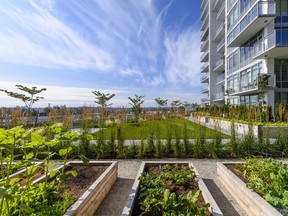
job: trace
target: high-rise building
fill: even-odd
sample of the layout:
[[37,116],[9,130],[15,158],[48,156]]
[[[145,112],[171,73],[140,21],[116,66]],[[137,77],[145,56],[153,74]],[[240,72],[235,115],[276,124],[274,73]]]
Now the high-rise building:
[[201,18],[202,22],[201,50],[203,54],[200,61],[204,63],[200,71],[205,75],[200,80],[205,86],[201,91],[209,96],[202,101],[207,104],[214,104],[218,105],[222,103],[253,105],[260,103],[270,105],[273,110],[276,103],[282,101],[288,101],[288,0],[277,0],[273,1],[261,0],[203,0],[201,7],[202,13]]

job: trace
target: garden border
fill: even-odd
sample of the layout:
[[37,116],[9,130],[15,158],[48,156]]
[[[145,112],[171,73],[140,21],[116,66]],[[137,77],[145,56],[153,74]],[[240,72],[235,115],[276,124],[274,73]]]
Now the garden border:
[[195,178],[198,180],[198,184],[199,188],[202,192],[203,197],[206,202],[210,203],[210,205],[209,209],[213,216],[222,216],[223,214],[220,209],[216,202],[212,196],[204,182],[200,176],[193,163],[186,161],[174,161],[176,162],[170,161],[142,161],[142,162],[139,169],[128,198],[125,206],[122,212],[122,216],[129,216],[131,215],[135,200],[137,192],[138,192],[140,183],[139,178],[144,170],[145,166],[148,164],[185,164],[190,166],[188,167],[193,167],[194,170],[197,177]]
[[[99,177],[81,196],[66,212],[63,216],[80,216],[84,215],[89,216],[93,216],[100,205],[106,196],[117,179],[118,175],[118,161],[89,161],[89,165],[97,165],[101,166],[102,165],[109,166]],[[70,161],[65,165],[83,165],[84,163],[80,161]],[[45,175],[39,179],[34,183],[39,183],[45,181]],[[57,168],[59,171],[63,166],[63,165]]]
[[237,164],[237,162],[221,162],[217,162],[217,175],[220,181],[224,186],[228,190],[245,212],[249,215],[253,215],[258,216],[258,215],[267,216],[273,215],[274,216],[281,216],[283,215],[267,202],[259,195],[251,190],[247,188],[245,183],[224,165],[226,164]]

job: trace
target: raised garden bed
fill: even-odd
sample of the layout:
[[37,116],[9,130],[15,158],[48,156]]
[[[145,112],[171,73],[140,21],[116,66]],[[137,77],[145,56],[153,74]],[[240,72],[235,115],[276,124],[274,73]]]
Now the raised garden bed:
[[[172,174],[176,179],[183,174],[177,173],[176,175],[177,170],[181,172],[185,170],[185,176],[179,180],[186,179],[181,183],[173,180],[168,177],[168,180],[164,183],[166,188],[164,193],[163,197],[164,207],[161,206],[161,208],[169,208],[169,204],[168,203],[174,200],[174,191],[176,195],[177,193],[175,200],[178,200],[181,206],[183,202],[187,203],[188,196],[193,196],[197,193],[196,191],[200,189],[201,192],[198,198],[196,194],[197,201],[192,204],[197,203],[196,206],[201,205],[206,209],[204,215],[223,215],[220,209],[217,205],[215,201],[195,168],[192,163],[184,162],[148,161],[150,162],[142,162],[140,167],[136,178],[127,201],[122,213],[122,216],[139,215],[141,212],[139,205],[139,195],[143,196],[148,190],[141,182],[140,177],[144,178],[147,174],[149,179],[150,174],[155,177],[160,176],[165,172],[164,176]],[[181,199],[185,199],[186,201],[180,202]],[[176,170],[176,172],[170,172],[170,170]],[[207,208],[207,203],[211,204],[209,206]],[[145,179],[141,181],[147,182]],[[153,184],[154,184],[154,180],[152,180]],[[152,216],[153,214],[147,214]],[[182,198],[178,197],[182,196]]]
[[248,188],[247,189],[246,179],[241,174],[239,170],[235,170],[235,164],[240,164],[233,162],[223,162],[225,163],[217,162],[217,174],[220,181],[226,188],[236,200],[245,212],[249,215],[253,215],[258,216],[258,215],[267,216],[282,216],[282,214],[275,208],[263,199],[260,195]]
[[[9,175],[8,179],[11,180],[15,178],[21,178],[23,175],[27,174],[27,169],[30,169],[31,167],[32,166],[38,166],[33,171],[33,175],[30,179],[30,181],[33,181],[37,179],[43,175],[44,173],[43,162],[35,162],[35,164],[34,165],[31,165],[26,168],[22,166],[16,169],[15,168],[15,172],[11,172],[13,173]],[[18,183],[22,186],[24,186],[26,185],[26,181],[24,180],[20,180]],[[3,164],[3,169],[5,169],[5,164]],[[0,181],[1,182],[3,181],[1,178]],[[1,185],[1,183],[0,182],[0,187]],[[12,164],[17,164],[15,163],[14,163]],[[6,178],[5,176],[5,178],[4,181]]]
[[[90,161],[88,165],[84,165],[81,161],[72,161],[67,164],[66,171],[73,170],[77,171],[78,175],[75,177],[71,176],[66,179],[63,183],[61,187],[61,191],[68,191],[68,194],[73,197],[76,201],[67,211],[64,215],[67,216],[80,216],[84,215],[89,216],[93,216],[99,206],[106,196],[116,180],[118,175],[118,163],[110,161]],[[43,182],[45,179],[45,175],[39,179],[35,183]],[[56,169],[61,170],[63,166],[61,166]]]

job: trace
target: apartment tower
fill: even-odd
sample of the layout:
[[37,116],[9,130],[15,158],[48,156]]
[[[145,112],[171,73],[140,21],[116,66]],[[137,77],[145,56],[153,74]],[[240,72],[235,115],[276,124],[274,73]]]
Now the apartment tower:
[[202,13],[201,17],[202,23],[201,29],[202,33],[201,38],[201,62],[203,62],[201,69],[202,76],[201,81],[204,85],[200,92],[208,96],[201,101],[210,105],[214,104],[219,105],[225,102],[234,105],[241,104],[248,105],[265,104],[271,106],[273,110],[276,103],[283,101],[288,102],[288,0],[264,1],[266,0],[203,0],[201,6]]

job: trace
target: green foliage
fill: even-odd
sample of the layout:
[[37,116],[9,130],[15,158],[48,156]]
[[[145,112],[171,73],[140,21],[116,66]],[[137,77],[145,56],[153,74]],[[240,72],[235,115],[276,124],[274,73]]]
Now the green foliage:
[[248,180],[247,186],[259,194],[268,202],[282,212],[288,213],[288,169],[287,165],[281,163],[281,162],[271,159],[254,158],[246,159],[246,163],[237,165],[239,169],[244,175]]
[[144,102],[144,97],[146,96],[139,95],[141,96],[135,95],[135,98],[128,97],[128,98],[131,102],[128,104],[132,105],[132,112],[133,112],[135,116],[136,122],[139,122],[139,116],[142,110],[142,108],[141,107]]
[[207,208],[209,207],[209,204],[203,204],[199,205],[197,202],[201,193],[199,190],[194,193],[190,190],[187,195],[183,194],[178,195],[167,187],[173,183],[175,188],[180,187],[187,187],[187,184],[191,181],[196,181],[196,177],[195,173],[193,169],[186,166],[170,165],[160,166],[161,172],[156,174],[144,172],[140,178],[140,185],[139,202],[142,213],[141,215],[196,215],[206,215]]

